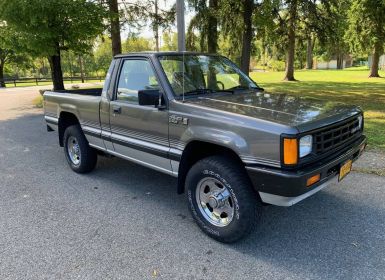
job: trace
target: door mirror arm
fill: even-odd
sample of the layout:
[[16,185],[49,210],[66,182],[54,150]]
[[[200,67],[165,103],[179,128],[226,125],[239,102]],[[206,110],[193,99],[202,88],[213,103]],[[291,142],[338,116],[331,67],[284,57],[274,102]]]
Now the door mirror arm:
[[162,93],[163,92],[158,89],[151,89],[147,90],[139,90],[138,93],[138,101],[139,105],[143,106],[147,106],[151,105],[160,110],[163,110],[167,108],[163,99],[164,98]]
[[162,98],[164,98],[163,91],[164,90],[159,90],[159,100],[158,104],[154,107],[158,108],[158,110],[162,111],[168,108],[167,107],[165,104],[162,104]]

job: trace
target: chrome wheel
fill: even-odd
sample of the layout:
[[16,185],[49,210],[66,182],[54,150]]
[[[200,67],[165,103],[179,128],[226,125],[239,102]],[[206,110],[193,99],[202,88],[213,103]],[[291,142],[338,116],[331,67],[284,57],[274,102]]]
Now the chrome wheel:
[[228,225],[232,221],[234,214],[234,205],[231,194],[227,188],[218,180],[210,177],[206,177],[201,180],[198,184],[196,190],[196,198],[198,207],[200,211],[206,220],[212,224],[219,227],[223,227]]
[[77,140],[74,136],[70,136],[68,139],[67,144],[67,148],[68,154],[70,159],[74,165],[79,165],[80,163],[81,157],[79,144]]

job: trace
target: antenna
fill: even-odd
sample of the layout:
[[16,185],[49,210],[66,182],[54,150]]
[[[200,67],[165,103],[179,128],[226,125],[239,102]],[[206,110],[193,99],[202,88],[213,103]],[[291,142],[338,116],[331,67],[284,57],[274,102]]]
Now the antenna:
[[184,97],[185,87],[184,79],[185,75],[184,73],[185,55],[185,21],[184,8],[185,10],[184,0],[177,0],[176,3],[176,14],[177,24],[178,44],[178,51],[183,53],[182,54],[182,64],[183,62],[182,69],[182,76],[183,82],[182,80],[183,99],[183,103],[185,100],[185,95]]
[[184,74],[185,68],[185,52],[183,52],[182,55],[182,86],[183,97],[182,99],[184,103],[185,101],[185,72]]

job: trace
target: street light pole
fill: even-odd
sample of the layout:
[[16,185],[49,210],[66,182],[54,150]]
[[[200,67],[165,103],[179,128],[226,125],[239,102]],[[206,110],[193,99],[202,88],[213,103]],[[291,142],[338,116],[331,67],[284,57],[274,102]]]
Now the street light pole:
[[185,28],[184,9],[184,0],[176,0],[176,10],[177,24],[178,44],[178,51],[185,51]]

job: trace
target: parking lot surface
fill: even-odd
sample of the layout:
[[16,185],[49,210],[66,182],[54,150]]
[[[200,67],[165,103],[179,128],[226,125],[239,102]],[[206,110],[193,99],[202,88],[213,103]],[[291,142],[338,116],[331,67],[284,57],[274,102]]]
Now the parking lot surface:
[[70,171],[55,132],[47,133],[41,110],[32,107],[32,99],[37,96],[36,89],[0,90],[0,279],[385,279],[385,177],[354,172],[339,184],[332,185],[310,198],[290,208],[265,207],[259,227],[250,237],[238,243],[227,245],[219,243],[204,235],[194,223],[188,211],[185,196],[176,194],[176,179],[116,158],[100,158],[96,170],[88,175],[80,175]]

